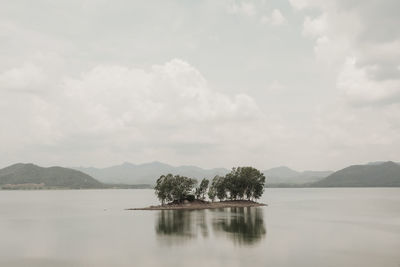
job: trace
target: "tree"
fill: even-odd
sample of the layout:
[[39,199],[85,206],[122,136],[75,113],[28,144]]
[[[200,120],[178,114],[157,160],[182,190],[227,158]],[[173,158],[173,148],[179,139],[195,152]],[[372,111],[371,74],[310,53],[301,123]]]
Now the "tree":
[[171,192],[173,199],[173,200],[184,201],[187,196],[193,192],[193,187],[197,184],[197,180],[190,178],[182,176],[176,175],[174,178],[173,183],[173,187]]
[[164,205],[165,201],[173,201],[171,193],[173,185],[173,180],[174,178],[172,174],[167,174],[169,175],[161,175],[157,180],[155,188],[155,192],[159,200],[161,201],[162,205]]
[[207,189],[209,184],[209,180],[205,178],[201,181],[201,182],[198,188],[196,188],[196,198],[204,200],[205,198],[205,194],[207,193]]
[[262,195],[264,191],[265,180],[265,176],[258,170],[252,167],[239,167],[231,169],[233,170],[225,176],[223,184],[225,189],[225,195],[228,196],[231,200],[242,199],[245,197],[249,200],[252,199],[259,199]]
[[246,195],[247,200],[254,199],[259,199],[262,195],[264,191],[265,183],[265,176],[258,170],[252,167],[244,167],[240,168],[240,176],[243,181],[245,181],[245,185],[243,193],[243,195]]
[[220,201],[224,200],[227,196],[227,191],[225,177],[216,175],[213,179],[208,193],[209,198],[213,201],[217,197]]
[[171,173],[167,175],[163,175],[158,178],[156,183],[155,190],[156,195],[163,205],[167,202],[177,201],[181,202],[184,200],[192,193],[193,189],[197,182],[197,180],[186,177],[177,175],[173,176]]
[[208,190],[208,196],[211,201],[214,202],[217,195],[216,180],[217,175],[216,177],[214,177],[210,186]]
[[252,167],[243,167],[241,168],[240,169],[240,178],[241,176],[244,181],[246,181],[246,185],[243,192],[246,196],[248,200],[253,199],[259,199],[262,195],[264,191],[265,185],[265,177],[263,173],[262,173],[258,170]]
[[[208,189],[208,196],[211,201],[213,201],[217,198],[221,201],[228,199],[234,200],[247,198],[248,200],[259,199],[262,195],[264,191],[265,177],[260,171],[252,167],[238,167],[236,168],[232,168],[231,172],[223,176],[216,176],[212,179],[210,187],[208,188],[210,181],[204,178],[195,192],[197,199],[204,199]],[[155,192],[162,204],[175,201],[180,202],[194,198],[193,192],[194,188],[197,183],[197,180],[183,176],[170,174],[160,176],[156,183]]]

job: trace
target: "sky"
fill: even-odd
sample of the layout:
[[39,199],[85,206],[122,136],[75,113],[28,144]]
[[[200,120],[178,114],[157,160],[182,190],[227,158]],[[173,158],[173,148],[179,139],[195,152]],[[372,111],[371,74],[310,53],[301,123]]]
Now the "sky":
[[2,0],[0,8],[0,168],[17,162],[31,162],[44,166],[87,166],[104,167],[125,162],[140,163],[159,160],[173,165],[195,165],[207,168],[241,166],[252,166],[262,169],[284,165],[300,170],[336,170],[350,165],[383,160],[400,161],[400,5],[398,0],[313,0],[247,1],[243,0],[199,1],[154,1],[92,0],[38,1]]

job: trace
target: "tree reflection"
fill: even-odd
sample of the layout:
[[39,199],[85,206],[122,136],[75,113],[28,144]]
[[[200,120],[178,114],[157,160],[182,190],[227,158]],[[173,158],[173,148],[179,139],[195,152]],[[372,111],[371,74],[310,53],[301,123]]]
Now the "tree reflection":
[[219,211],[220,216],[215,216],[213,222],[213,228],[216,233],[220,233],[222,232],[227,233],[230,238],[236,243],[240,245],[250,245],[255,243],[261,240],[266,234],[266,229],[264,223],[263,214],[263,210],[260,208],[255,208],[249,207],[243,208],[228,208],[223,210],[223,212]]
[[[162,242],[166,242],[168,245],[173,244],[178,244],[184,241],[200,237],[207,238],[209,235],[209,226],[210,224],[215,235],[219,235],[224,234],[237,245],[251,245],[261,240],[266,234],[266,229],[264,223],[262,208],[247,207],[245,208],[229,208],[214,210],[161,210],[158,214],[155,228],[157,235]],[[211,215],[209,219],[206,215]]]
[[189,210],[161,210],[158,215],[156,227],[156,232],[158,236],[163,237],[173,237],[176,239],[169,238],[164,240],[168,242],[180,241],[195,238],[199,233],[204,237],[208,237],[208,228],[206,222],[206,216],[204,210],[193,211]]

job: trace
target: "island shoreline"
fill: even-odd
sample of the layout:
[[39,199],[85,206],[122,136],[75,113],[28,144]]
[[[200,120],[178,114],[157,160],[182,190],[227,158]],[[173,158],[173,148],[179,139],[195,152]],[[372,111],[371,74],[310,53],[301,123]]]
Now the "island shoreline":
[[260,207],[267,206],[267,204],[261,203],[256,202],[248,200],[228,200],[226,201],[213,202],[203,201],[197,201],[186,203],[180,203],[176,204],[174,203],[162,205],[145,207],[143,208],[129,208],[124,210],[200,210],[207,209],[230,208],[254,207]]

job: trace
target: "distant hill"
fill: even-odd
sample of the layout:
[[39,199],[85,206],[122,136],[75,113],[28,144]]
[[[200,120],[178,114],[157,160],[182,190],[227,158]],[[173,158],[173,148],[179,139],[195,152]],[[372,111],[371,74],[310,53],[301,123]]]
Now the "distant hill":
[[[79,170],[91,176],[104,183],[143,184],[155,184],[156,179],[161,175],[169,173],[182,175],[198,179],[206,178],[210,179],[217,175],[224,175],[230,171],[230,170],[223,168],[205,169],[194,166],[180,166],[176,167],[163,163],[155,161],[155,162],[140,164],[127,163],[106,168],[80,167],[74,167],[74,169]],[[314,182],[322,179],[334,172],[330,171],[309,171],[299,172],[291,169],[285,166],[282,166],[263,171],[264,174],[267,178],[267,184],[290,184],[301,184]]]
[[320,181],[311,184],[311,186],[316,187],[400,187],[400,165],[393,162],[389,161],[384,163],[376,162],[372,164],[362,165],[354,165],[335,172],[324,179]]
[[45,168],[32,164],[27,164],[19,163],[0,169],[0,187],[4,189],[32,189],[55,188],[69,188],[73,189],[88,188],[104,188],[104,185],[90,176],[77,170],[59,167],[53,167]]
[[79,167],[75,167],[74,169],[81,171],[95,178],[104,183],[108,183],[138,184],[149,184],[154,185],[159,176],[170,173],[175,175],[177,174],[198,179],[207,178],[212,178],[216,175],[224,175],[230,171],[224,168],[205,169],[194,166],[179,166],[177,167],[156,161],[142,164],[125,163],[107,168]]
[[[389,161],[376,161],[374,162],[368,162],[367,165],[380,165]],[[396,164],[400,164],[400,162],[395,162]]]
[[[73,168],[53,167],[45,168],[32,164],[19,163],[0,169],[0,188],[7,189],[31,189],[64,188],[74,189],[85,188],[150,188],[160,175],[169,173],[182,175],[199,179],[206,178],[210,179],[217,175],[224,175],[230,171],[224,168],[205,169],[194,166],[182,166],[176,167],[160,162],[150,162],[152,163],[138,164],[126,163],[106,168]],[[284,166],[278,167],[263,171],[266,178],[266,186],[271,187],[400,187],[400,163],[390,162],[374,162],[363,165],[354,165],[335,172],[327,171],[307,171],[299,172]]]
[[307,171],[299,172],[289,168],[284,166],[273,168],[262,171],[266,177],[266,185],[283,185],[287,186],[292,185],[298,185],[302,184],[315,182],[320,180],[324,178],[333,173],[332,171]]
[[279,166],[281,167],[276,167],[263,171],[264,175],[268,176],[269,177],[273,177],[290,178],[295,177],[299,175],[301,173],[285,166]]

